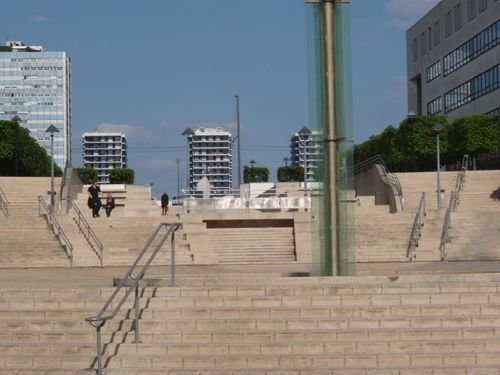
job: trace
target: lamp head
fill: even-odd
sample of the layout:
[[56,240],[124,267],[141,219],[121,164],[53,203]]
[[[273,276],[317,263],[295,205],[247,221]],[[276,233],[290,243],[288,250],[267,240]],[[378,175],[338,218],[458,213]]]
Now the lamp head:
[[60,131],[53,125],[50,125],[45,131],[46,132],[51,133],[51,135],[54,135],[52,134]]
[[443,125],[438,123],[439,124],[435,124],[432,128],[432,130],[433,134],[438,135],[444,128],[444,126]]

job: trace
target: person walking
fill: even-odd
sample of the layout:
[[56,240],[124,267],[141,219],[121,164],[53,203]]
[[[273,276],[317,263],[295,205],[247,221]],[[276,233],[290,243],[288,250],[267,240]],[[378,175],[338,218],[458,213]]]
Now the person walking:
[[110,217],[111,212],[115,207],[115,198],[113,198],[111,193],[108,193],[106,199],[106,206],[105,210],[107,218],[108,217]]
[[162,211],[162,215],[166,215],[168,213],[169,197],[167,193],[165,191],[161,197],[161,203]]
[[100,216],[99,211],[102,205],[101,201],[99,197],[99,194],[101,191],[97,181],[94,181],[90,187],[88,188],[89,198],[89,203],[91,203],[92,213],[94,218]]

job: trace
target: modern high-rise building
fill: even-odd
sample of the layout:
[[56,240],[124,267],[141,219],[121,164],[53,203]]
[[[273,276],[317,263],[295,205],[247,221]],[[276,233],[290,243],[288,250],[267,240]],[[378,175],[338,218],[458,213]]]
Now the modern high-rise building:
[[93,132],[91,133],[83,133],[82,138],[83,164],[84,168],[95,168],[98,172],[98,178],[100,183],[109,183],[109,175],[111,170],[117,168],[127,168],[127,144],[126,137],[123,133],[105,132]]
[[302,129],[297,132],[291,137],[290,142],[291,165],[305,167],[305,170],[307,181],[318,181],[317,174],[317,169],[320,163],[323,159],[321,144],[321,133],[317,131],[313,131],[304,126]]
[[63,169],[66,165],[71,166],[71,95],[70,72],[70,59],[65,52],[45,51],[42,46],[27,46],[19,41],[8,41],[5,46],[0,46],[0,120],[11,120],[18,117],[19,125],[29,130],[31,136],[37,140],[39,144],[51,155],[51,136],[46,131],[52,124],[60,131],[54,134],[54,162]]
[[407,31],[408,110],[418,115],[446,115],[449,119],[478,114],[500,114],[500,0],[442,0]]
[[207,128],[201,127],[195,131],[188,128],[181,134],[187,137],[188,147],[188,187],[190,191],[197,191],[197,184],[203,177],[207,177],[214,195],[221,195],[226,194],[232,190],[232,136],[230,132],[224,131],[221,127],[213,128]]

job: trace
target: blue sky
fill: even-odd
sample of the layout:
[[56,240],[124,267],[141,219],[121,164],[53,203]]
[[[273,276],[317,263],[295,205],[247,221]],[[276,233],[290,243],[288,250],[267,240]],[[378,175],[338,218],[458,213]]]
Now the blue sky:
[[[89,130],[123,131],[129,139],[129,167],[135,170],[137,183],[154,182],[153,191],[157,197],[165,190],[174,196],[177,190],[176,157],[181,157],[181,185],[185,184],[186,139],[180,135],[185,128],[220,126],[236,134],[235,94],[240,96],[242,166],[254,159],[258,165],[269,167],[274,180],[276,169],[289,154],[289,137],[309,122],[307,69],[308,63],[306,34],[308,7],[302,0],[92,0],[81,1],[47,0],[0,1],[3,6],[0,15],[0,37],[4,40],[21,40],[30,45],[43,45],[47,50],[66,51],[72,60],[72,96],[73,166],[81,166],[81,134]],[[439,0],[351,0],[351,39],[353,99],[354,142],[359,143],[391,124],[397,125],[406,115],[406,50],[405,31],[413,22],[433,7]],[[236,166],[236,148],[232,162]]]

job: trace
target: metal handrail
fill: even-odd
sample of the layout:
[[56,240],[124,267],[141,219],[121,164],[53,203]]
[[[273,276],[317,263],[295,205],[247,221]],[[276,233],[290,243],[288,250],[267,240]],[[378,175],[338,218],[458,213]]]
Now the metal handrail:
[[468,162],[468,156],[467,154],[463,156],[462,163],[462,167],[457,177],[454,190],[451,194],[449,205],[446,212],[442,231],[440,244],[439,249],[441,253],[441,260],[447,260],[446,247],[446,243],[449,242],[449,229],[451,226],[451,215],[452,211],[457,209],[459,201],[460,193],[463,189],[463,187],[465,180],[465,174],[467,170]]
[[73,267],[73,247],[71,243],[60,225],[53,214],[52,209],[47,204],[45,200],[42,196],[38,196],[39,206],[39,216],[45,215],[50,228],[55,236],[58,238],[59,242],[63,248],[70,261],[70,266]]
[[0,207],[3,212],[5,216],[9,216],[9,212],[8,208],[9,202],[4,192],[0,186]]
[[465,174],[467,170],[468,162],[468,155],[464,155],[462,161],[462,166],[456,180],[454,192],[455,192],[455,199],[453,209],[456,209],[459,203],[460,191],[462,191],[465,180]]
[[423,219],[426,215],[425,202],[425,192],[422,192],[418,209],[416,213],[413,225],[412,230],[408,244],[407,255],[409,261],[413,261],[416,257],[415,250],[418,245],[419,238],[421,237],[421,228],[424,226]]
[[376,155],[369,158],[353,166],[354,175],[373,166],[374,165],[379,164],[382,166],[382,170],[386,179],[388,184],[395,187],[398,194],[402,209],[404,210],[404,205],[403,190],[398,177],[390,172],[385,162],[385,161],[381,155]]
[[441,255],[441,260],[443,261],[447,260],[446,247],[446,243],[449,242],[449,229],[451,225],[451,213],[455,204],[455,192],[452,192],[447,210],[445,216],[441,237],[439,248]]
[[79,219],[73,218],[78,227],[80,231],[86,239],[91,247],[98,250],[97,255],[99,259],[101,268],[103,265],[103,245],[93,230],[77,205],[72,201],[71,202],[72,207],[78,216]]
[[[101,334],[101,329],[107,321],[113,319],[119,311],[131,292],[135,289],[135,300],[134,304],[135,310],[134,328],[135,334],[135,342],[139,344],[139,329],[140,301],[139,284],[152,262],[171,233],[171,286],[175,287],[175,232],[182,227],[182,223],[160,223],[148,240],[145,246],[139,254],[132,265],[101,309],[95,316],[87,317],[85,320],[89,322],[92,326],[96,328],[97,338],[97,375],[102,375],[102,357]],[[153,242],[157,237],[160,231],[164,226],[167,231],[161,238],[149,257],[138,273],[134,275],[134,270],[142,259]],[[108,309],[114,301],[116,297],[123,287],[129,284],[125,293],[116,305],[113,310],[107,313]]]

